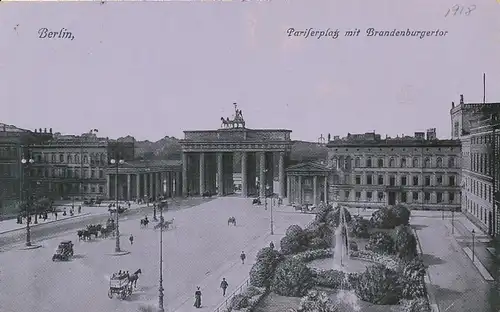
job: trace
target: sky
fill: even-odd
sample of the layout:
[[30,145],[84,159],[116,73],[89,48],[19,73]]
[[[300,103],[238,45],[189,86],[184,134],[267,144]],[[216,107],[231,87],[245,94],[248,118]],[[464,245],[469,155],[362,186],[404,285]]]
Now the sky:
[[[315,141],[322,134],[341,135],[375,131],[383,135],[407,135],[437,127],[438,137],[445,138],[451,136],[450,115],[451,101],[459,102],[459,95],[463,93],[466,102],[481,103],[483,98],[482,74],[486,72],[486,102],[500,102],[500,1],[486,0],[479,2],[463,0],[463,14],[444,14],[456,3],[450,0],[436,1],[432,0],[326,1],[272,0],[257,2],[108,2],[102,5],[98,2],[2,2],[0,13],[0,122],[28,129],[51,128],[56,132],[79,134],[97,128],[101,136],[113,138],[131,135],[137,139],[154,141],[167,136],[183,137],[183,130],[218,129],[221,117],[232,117],[234,101],[242,111],[248,128],[292,129],[292,139]],[[371,27],[380,30],[448,30],[445,37],[366,37],[365,30]],[[339,29],[338,39],[288,36],[288,28],[321,30]],[[59,31],[62,27],[72,32],[75,40],[38,38],[39,28]],[[359,37],[345,37],[343,32],[357,28],[361,30]],[[466,8],[475,8],[468,16]]]

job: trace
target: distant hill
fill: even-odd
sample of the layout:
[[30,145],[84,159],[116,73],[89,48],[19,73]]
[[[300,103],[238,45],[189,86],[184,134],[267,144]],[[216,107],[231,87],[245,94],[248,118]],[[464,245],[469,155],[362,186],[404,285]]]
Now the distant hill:
[[[135,150],[136,158],[141,159],[170,159],[181,160],[181,146],[178,138],[166,136],[158,141],[154,142],[148,141],[136,141],[135,146]],[[321,146],[314,142],[298,141],[294,141],[293,143],[290,157],[291,163],[297,163],[306,161],[321,160],[327,160],[328,150],[325,146]],[[128,136],[123,138],[119,138],[118,140],[130,140],[134,137]]]

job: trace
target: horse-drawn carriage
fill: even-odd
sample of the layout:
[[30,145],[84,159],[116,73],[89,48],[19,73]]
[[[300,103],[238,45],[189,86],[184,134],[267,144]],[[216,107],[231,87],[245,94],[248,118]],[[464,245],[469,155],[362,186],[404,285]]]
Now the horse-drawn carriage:
[[55,253],[52,258],[52,262],[57,260],[62,261],[68,261],[70,257],[74,255],[73,245],[71,241],[62,241],[57,248]]
[[110,284],[108,294],[108,298],[112,299],[114,294],[118,295],[121,300],[125,299],[132,294],[132,291],[133,287],[129,280],[129,276],[126,274],[119,274],[121,275],[115,274],[117,275],[113,275],[110,279]]
[[160,217],[160,220],[154,227],[155,230],[161,228],[159,229],[163,229],[167,230],[171,227],[173,227],[175,218],[173,218],[169,220],[164,220],[163,217]]
[[204,193],[203,191],[202,198],[210,198],[212,197],[212,193],[209,191],[205,191]]
[[252,201],[252,205],[261,205],[262,203],[260,198],[258,196],[256,199],[255,197]]

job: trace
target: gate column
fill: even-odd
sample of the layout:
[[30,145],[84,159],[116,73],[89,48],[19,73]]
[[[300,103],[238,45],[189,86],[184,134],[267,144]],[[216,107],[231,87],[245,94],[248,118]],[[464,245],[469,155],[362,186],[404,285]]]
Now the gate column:
[[199,168],[200,174],[199,178],[199,182],[200,196],[203,196],[203,194],[205,191],[205,153],[203,152],[200,153]]
[[247,152],[242,152],[241,163],[241,168],[242,176],[241,174],[242,180],[242,197],[247,197],[248,190],[247,181],[248,183],[247,170],[247,161],[248,156]]

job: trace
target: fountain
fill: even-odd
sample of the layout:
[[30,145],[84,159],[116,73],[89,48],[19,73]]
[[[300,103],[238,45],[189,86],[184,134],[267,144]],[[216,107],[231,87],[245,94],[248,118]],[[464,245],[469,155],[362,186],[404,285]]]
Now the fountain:
[[334,232],[334,242],[333,265],[333,269],[343,271],[344,264],[348,261],[349,257],[349,241],[347,223],[345,217],[345,208],[339,206],[339,223]]
[[353,290],[347,289],[346,285],[348,282],[348,271],[345,269],[349,261],[350,248],[349,243],[349,237],[347,223],[345,217],[345,212],[346,208],[339,206],[339,223],[334,232],[334,242],[333,265],[333,269],[341,271],[345,273],[344,278],[341,282],[339,290],[336,297],[337,304],[344,307],[343,311],[360,311],[361,307],[358,298]]

